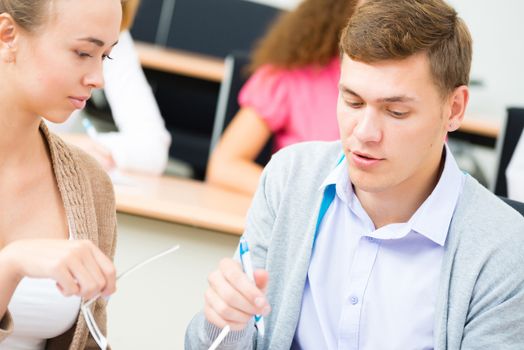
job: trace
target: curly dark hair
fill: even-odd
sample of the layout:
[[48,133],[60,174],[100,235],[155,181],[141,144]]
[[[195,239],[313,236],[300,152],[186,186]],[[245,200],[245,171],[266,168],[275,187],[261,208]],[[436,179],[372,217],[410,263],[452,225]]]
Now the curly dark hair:
[[264,64],[270,64],[278,68],[289,69],[312,65],[323,66],[339,54],[338,44],[341,31],[347,23],[357,5],[358,0],[304,0],[294,11],[283,13],[270,28],[267,34],[257,43],[252,54],[249,71],[252,72]]

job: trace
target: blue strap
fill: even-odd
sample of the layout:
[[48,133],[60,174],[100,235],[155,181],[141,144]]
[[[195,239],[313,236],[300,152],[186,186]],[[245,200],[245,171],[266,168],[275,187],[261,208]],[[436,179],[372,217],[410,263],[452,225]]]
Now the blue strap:
[[[323,196],[316,225],[314,238],[313,243],[313,248],[314,248],[319,232],[319,228],[322,221],[326,213],[334,199],[336,194],[336,184],[331,184],[326,187],[324,191]],[[338,161],[336,167],[345,159],[345,155],[343,154]]]
[[326,213],[334,199],[336,192],[336,186],[333,184],[327,186],[325,190],[323,195],[323,199],[321,204],[315,230],[315,234],[313,243],[313,247],[314,247],[319,233],[319,228],[322,221]]

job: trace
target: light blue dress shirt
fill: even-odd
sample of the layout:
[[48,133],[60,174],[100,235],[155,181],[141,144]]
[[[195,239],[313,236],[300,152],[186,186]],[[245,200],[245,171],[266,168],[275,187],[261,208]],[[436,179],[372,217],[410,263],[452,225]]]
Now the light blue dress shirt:
[[406,223],[395,223],[376,229],[353,191],[348,175],[347,161],[341,161],[328,176],[321,187],[322,192],[329,186],[335,186],[336,193],[320,224],[309,268],[303,296],[301,312],[292,349],[386,349],[390,350],[433,349],[434,339],[433,335],[435,304],[444,246],[452,216],[465,179],[447,146],[445,164],[439,181],[431,194]]

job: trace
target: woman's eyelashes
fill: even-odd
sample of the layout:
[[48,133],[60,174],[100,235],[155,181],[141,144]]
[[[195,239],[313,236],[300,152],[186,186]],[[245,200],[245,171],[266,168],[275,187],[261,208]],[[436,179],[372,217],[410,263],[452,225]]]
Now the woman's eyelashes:
[[[75,51],[78,57],[83,58],[92,58],[95,56],[89,53],[84,51],[77,50]],[[108,55],[110,54],[102,54],[101,56],[102,60],[108,59],[112,60],[113,58]]]

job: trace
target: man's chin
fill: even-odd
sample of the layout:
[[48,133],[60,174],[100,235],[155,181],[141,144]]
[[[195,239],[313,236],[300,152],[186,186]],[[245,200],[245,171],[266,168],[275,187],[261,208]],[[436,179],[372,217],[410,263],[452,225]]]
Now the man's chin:
[[386,181],[382,178],[374,174],[367,173],[358,171],[353,171],[350,176],[351,182],[356,191],[362,191],[368,193],[378,193],[382,192],[388,188]]

